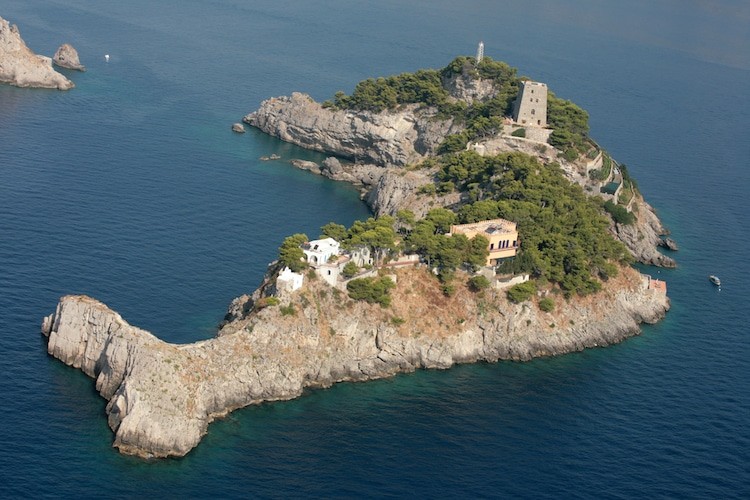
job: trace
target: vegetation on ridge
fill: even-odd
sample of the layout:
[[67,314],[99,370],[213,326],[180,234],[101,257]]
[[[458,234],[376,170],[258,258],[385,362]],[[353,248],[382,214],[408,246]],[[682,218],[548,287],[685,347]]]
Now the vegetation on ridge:
[[[465,125],[465,129],[460,133],[447,136],[439,148],[440,154],[462,151],[468,142],[496,135],[502,130],[503,119],[511,113],[514,100],[518,95],[522,78],[517,76],[517,70],[505,63],[485,56],[478,65],[473,57],[459,56],[441,70],[425,69],[393,76],[367,79],[358,83],[350,96],[342,91],[337,92],[332,100],[324,101],[323,106],[327,108],[377,112],[397,109],[400,105],[417,104],[437,108],[439,118],[457,120]],[[550,138],[550,144],[574,157],[584,153],[590,146],[588,139],[588,114],[572,102],[557,98],[551,91],[548,96],[548,122],[554,130]],[[467,103],[451,96],[449,86],[458,76],[491,81],[494,87],[493,95],[484,100]]]

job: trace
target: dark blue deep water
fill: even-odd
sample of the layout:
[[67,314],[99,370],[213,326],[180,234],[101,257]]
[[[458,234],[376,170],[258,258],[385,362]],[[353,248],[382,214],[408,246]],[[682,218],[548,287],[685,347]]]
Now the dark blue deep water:
[[[0,0],[0,15],[18,25],[32,50],[51,55],[63,41],[74,44],[89,72],[69,74],[78,87],[67,93],[0,86],[0,461],[0,495],[6,496],[155,497],[375,497],[738,498],[750,496],[750,289],[748,278],[750,155],[750,8],[745,1],[434,1],[291,0],[287,2],[227,0]],[[312,392],[295,401],[245,408],[212,425],[203,442],[184,459],[146,462],[118,454],[91,379],[47,356],[38,325],[64,293],[87,293],[104,301],[131,322],[175,343],[211,337],[231,298],[254,289],[284,236],[298,231],[317,236],[318,227],[332,220],[346,224],[369,215],[354,189],[296,170],[285,162],[261,162],[258,157],[276,153],[288,158],[321,158],[254,132],[233,135],[228,127],[268,97],[303,90],[322,100],[366,77],[446,65],[455,55],[472,54],[481,38],[486,54],[509,63],[590,111],[592,136],[628,167],[681,246],[678,270],[647,270],[667,279],[673,308],[665,320],[618,346],[527,363],[464,366]],[[707,274],[718,274],[725,284],[720,292],[708,283]]]

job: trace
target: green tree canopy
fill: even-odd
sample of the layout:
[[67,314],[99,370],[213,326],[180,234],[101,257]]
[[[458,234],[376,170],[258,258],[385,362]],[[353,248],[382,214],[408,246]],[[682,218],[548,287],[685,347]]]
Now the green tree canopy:
[[298,233],[286,238],[285,239],[279,249],[279,261],[281,265],[287,267],[294,272],[298,272],[306,268],[307,266],[304,253],[300,246],[309,240],[305,234]]
[[369,303],[375,303],[379,304],[383,307],[387,307],[391,304],[390,290],[396,286],[390,278],[386,277],[376,278],[368,277],[364,278],[353,279],[347,283],[347,288],[350,298],[357,300],[363,300]]
[[344,241],[348,235],[347,228],[343,225],[332,222],[329,223],[321,227],[321,238],[329,237],[339,242]]
[[587,196],[579,186],[570,183],[557,165],[542,165],[536,158],[519,152],[505,153],[491,157],[483,157],[469,151],[443,157],[438,179],[453,181],[461,190],[475,193],[482,198],[463,206],[458,212],[458,219],[462,224],[501,217],[516,222],[522,243],[518,254],[513,260],[502,263],[499,270],[506,272],[528,272],[539,278],[556,283],[566,292],[583,294],[595,292],[600,286],[597,278],[606,279],[615,267],[609,261],[629,262],[632,258],[626,248],[608,233],[609,222],[603,213],[602,207],[593,199]]
[[446,234],[450,232],[450,227],[457,222],[457,216],[452,210],[440,207],[430,210],[426,215],[425,219],[433,224],[435,228],[435,232],[441,234]]

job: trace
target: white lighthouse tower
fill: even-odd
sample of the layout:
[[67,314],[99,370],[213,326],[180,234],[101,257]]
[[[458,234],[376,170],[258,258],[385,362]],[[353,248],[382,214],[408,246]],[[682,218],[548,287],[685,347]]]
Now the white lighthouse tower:
[[476,62],[477,66],[482,60],[484,55],[484,46],[483,41],[480,41],[478,45],[476,57]]

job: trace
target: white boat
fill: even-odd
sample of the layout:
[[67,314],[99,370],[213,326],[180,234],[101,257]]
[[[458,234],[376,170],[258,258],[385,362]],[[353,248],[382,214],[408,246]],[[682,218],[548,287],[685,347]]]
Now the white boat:
[[721,286],[721,282],[719,278],[718,277],[714,275],[710,275],[708,279],[712,282],[711,283],[717,286]]

